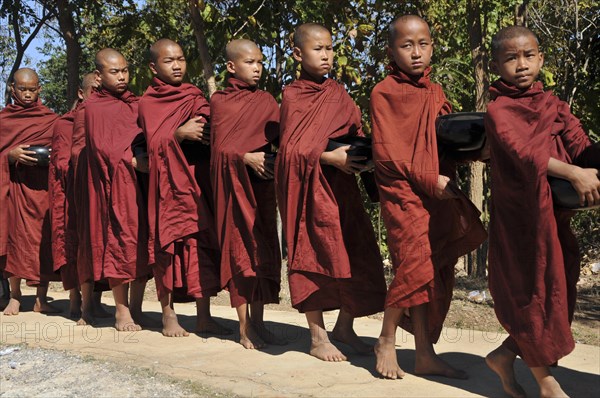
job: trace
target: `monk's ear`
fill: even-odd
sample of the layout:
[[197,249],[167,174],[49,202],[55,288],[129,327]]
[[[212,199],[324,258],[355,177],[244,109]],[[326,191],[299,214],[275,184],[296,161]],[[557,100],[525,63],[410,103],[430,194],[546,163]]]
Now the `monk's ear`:
[[489,62],[489,68],[491,72],[497,75],[499,75],[499,71],[497,63],[497,61],[493,59]]
[[293,50],[293,54],[292,54],[294,59],[299,62],[302,62],[302,50],[298,47],[294,47]]
[[540,50],[539,54],[540,60],[541,63],[540,68],[543,67],[544,63],[544,55]]
[[10,90],[12,95],[15,95],[15,91],[16,91],[15,87],[14,82],[10,84]]
[[158,73],[155,67],[157,65],[153,62],[150,62],[149,65],[150,70],[151,70],[154,75],[158,75],[156,74]]
[[83,101],[84,99],[84,93],[83,89],[79,88],[77,94],[78,97],[80,101]]
[[231,74],[235,74],[236,73],[235,68],[235,64],[234,62],[230,60],[231,61],[227,61],[226,66],[227,71]]

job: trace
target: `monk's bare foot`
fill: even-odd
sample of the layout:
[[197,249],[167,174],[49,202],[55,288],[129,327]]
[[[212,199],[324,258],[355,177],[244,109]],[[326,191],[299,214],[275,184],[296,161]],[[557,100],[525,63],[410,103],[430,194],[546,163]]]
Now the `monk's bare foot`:
[[228,335],[233,334],[232,330],[218,323],[211,317],[207,319],[197,320],[196,329],[196,333],[202,334],[223,335]]
[[83,311],[81,315],[81,317],[76,323],[77,326],[94,326],[96,325],[96,321],[94,317],[89,313],[85,311]]
[[3,312],[4,315],[12,316],[13,315],[18,315],[19,313],[20,307],[20,303],[19,299],[15,298],[10,298],[10,299],[8,303]]
[[254,329],[262,340],[266,343],[270,345],[276,345],[280,346],[287,345],[288,341],[286,339],[277,336],[266,328],[264,325],[253,324]]
[[178,322],[177,315],[173,314],[169,315],[162,315],[162,326],[163,324],[162,334],[167,337],[186,337],[190,335]]
[[58,308],[56,307],[51,305],[51,304],[44,300],[39,300],[41,299],[37,298],[36,299],[33,309],[34,312],[47,313],[58,313],[63,312]]
[[139,311],[131,311],[131,317],[136,324],[144,328],[162,328],[163,326],[162,322],[158,321]]
[[395,343],[394,339],[390,339],[382,336],[380,336],[374,348],[374,350],[376,357],[376,371],[383,377],[389,379],[396,379],[405,377],[405,373],[398,364]]
[[546,377],[539,383],[540,391],[540,398],[568,398],[568,396],[562,389],[560,385],[554,377],[550,375]]
[[454,368],[434,353],[422,355],[417,354],[415,360],[415,374],[420,375],[431,375],[440,376],[457,379],[468,379],[468,374],[461,370]]
[[522,398],[526,397],[526,393],[520,384],[517,382],[514,371],[514,365],[515,355],[503,347],[500,347],[488,354],[485,359],[487,366],[499,376],[505,393],[511,397],[516,398]]
[[95,304],[93,307],[93,316],[96,318],[109,318],[114,317],[112,313],[107,311],[101,304]]
[[252,326],[253,325],[249,325],[245,329],[240,327],[240,343],[244,348],[249,349],[256,349],[265,348],[266,344],[257,333]]
[[361,355],[373,355],[373,346],[366,343],[359,338],[353,329],[349,328],[340,328],[336,325],[332,332],[332,336],[333,340],[346,344],[352,347],[355,351]]
[[118,331],[138,331],[142,330],[142,327],[134,322],[134,321],[130,314],[117,314],[115,318],[116,318],[115,327]]
[[340,352],[331,342],[327,341],[326,342],[312,343],[309,353],[313,356],[324,361],[333,362],[339,362],[347,360],[347,357]]

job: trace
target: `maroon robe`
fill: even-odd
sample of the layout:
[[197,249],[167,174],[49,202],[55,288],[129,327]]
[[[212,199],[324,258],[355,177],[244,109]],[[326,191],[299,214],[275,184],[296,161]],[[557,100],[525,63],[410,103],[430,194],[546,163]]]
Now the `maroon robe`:
[[[487,237],[479,218],[479,212],[463,193],[456,189],[457,199],[441,200],[434,197],[439,174],[454,178],[454,165],[440,165],[435,130],[435,121],[438,115],[449,113],[450,107],[440,86],[430,81],[429,76],[430,69],[426,70],[423,76],[411,78],[392,64],[392,72],[373,89],[370,102],[373,127],[373,152],[376,176],[380,195],[382,216],[388,233],[387,240],[395,275],[387,294],[386,307],[407,308],[428,303],[430,340],[435,343],[438,339],[451,301],[454,283],[454,267],[459,257],[477,248]],[[413,327],[409,317],[404,317],[401,326],[412,333]]]
[[59,280],[57,275],[53,273],[51,248],[48,191],[48,168],[18,164],[9,165],[8,152],[19,145],[35,145],[50,146],[52,137],[52,127],[58,116],[39,101],[29,107],[25,107],[15,99],[15,104],[7,105],[0,113],[0,221],[0,264],[4,263],[4,271],[6,275],[26,279],[28,284],[35,285],[52,280]]
[[252,87],[233,77],[229,80],[229,87],[222,91],[217,91],[211,98],[211,175],[215,200],[216,225],[221,251],[221,286],[229,291],[232,307],[254,302],[278,303],[281,277],[281,258],[277,233],[277,207],[274,180],[261,180],[244,164],[243,157],[248,152],[270,152],[271,143],[279,137],[279,106],[269,93]]
[[93,276],[95,281],[107,278],[112,285],[148,276],[151,272],[148,262],[148,233],[146,199],[143,194],[138,176],[132,164],[133,152],[132,145],[141,134],[141,130],[137,124],[139,98],[128,91],[118,97],[102,89],[89,97],[85,104],[85,125],[88,169],[89,219]]
[[489,105],[485,120],[491,151],[491,166],[492,200],[490,208],[489,285],[494,301],[494,308],[500,322],[510,335],[503,345],[522,357],[529,367],[550,366],[572,351],[575,345],[570,328],[574,310],[580,259],[577,242],[568,224],[573,213],[554,209],[547,177],[548,162],[551,157],[570,164],[591,143],[577,119],[571,114],[568,106],[549,91],[544,92],[541,82],[524,91],[498,80],[489,88],[493,101]]
[[52,140],[51,162],[49,168],[49,187],[50,213],[52,232],[52,257],[55,271],[60,271],[64,289],[69,290],[78,287],[79,283],[77,274],[76,253],[72,244],[67,244],[68,209],[69,205],[66,194],[72,176],[70,169],[71,147],[73,134],[74,120],[77,109],[73,109],[59,118],[54,125]]
[[154,270],[159,298],[175,290],[176,295],[197,298],[214,296],[220,291],[219,270],[220,257],[214,222],[212,189],[210,183],[210,149],[205,145],[185,141],[180,144],[174,136],[176,129],[193,117],[202,116],[206,121],[210,114],[209,106],[201,90],[190,84],[185,83],[179,86],[171,86],[154,77],[153,83],[146,91],[140,102],[139,120],[146,137],[150,162],[149,209],[150,240],[149,245],[151,261],[155,263]]
[[328,78],[320,84],[303,78],[295,81],[284,90],[281,112],[281,143],[276,162],[276,188],[288,249],[288,276],[293,306],[301,312],[320,310],[342,309],[357,317],[376,313],[383,309],[386,288],[381,257],[371,222],[364,208],[355,176],[346,174],[336,168],[320,165],[320,156],[325,150],[329,139],[351,134],[361,134],[361,113],[342,85]]

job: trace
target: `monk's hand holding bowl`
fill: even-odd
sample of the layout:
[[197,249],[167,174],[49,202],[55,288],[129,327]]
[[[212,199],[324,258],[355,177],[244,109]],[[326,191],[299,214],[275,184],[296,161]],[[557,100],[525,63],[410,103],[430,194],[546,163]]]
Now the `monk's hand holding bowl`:
[[210,135],[205,132],[204,128],[206,123],[204,118],[200,116],[190,118],[187,122],[180,126],[174,133],[175,137],[180,143],[185,140],[192,141],[199,141],[205,144],[208,144]]
[[134,168],[135,169],[140,172],[145,173],[149,173],[149,158],[147,154],[143,154],[132,158],[132,164]]
[[266,180],[274,178],[273,170],[266,165],[265,152],[249,152],[244,155],[243,159],[244,163],[251,168],[257,176],[261,178]]
[[448,176],[438,175],[438,182],[435,189],[435,195],[437,199],[445,200],[446,199],[452,199],[457,197],[457,194],[455,192],[456,186],[455,188],[453,183]]
[[348,155],[347,151],[353,148],[349,145],[342,146],[332,151],[323,152],[320,158],[322,164],[323,164],[335,167],[348,174],[355,174],[366,170],[368,166],[363,163],[367,158],[363,156],[354,156]]
[[584,168],[573,166],[571,169],[571,173],[569,180],[578,194],[581,206],[593,206],[600,205],[600,182],[598,174],[599,170],[592,168]]
[[20,163],[29,166],[35,166],[37,163],[37,159],[28,155],[35,155],[35,152],[26,150],[31,145],[20,145],[9,151],[8,155],[9,163],[11,164]]

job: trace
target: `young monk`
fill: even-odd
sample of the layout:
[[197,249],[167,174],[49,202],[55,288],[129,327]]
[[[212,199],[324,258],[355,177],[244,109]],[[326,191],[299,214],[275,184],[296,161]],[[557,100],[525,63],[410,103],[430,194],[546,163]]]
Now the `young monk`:
[[142,157],[134,157],[133,148],[143,135],[137,124],[139,98],[128,90],[129,74],[127,61],[118,51],[108,48],[98,52],[95,57],[96,73],[102,87],[91,95],[85,105],[85,128],[88,163],[89,217],[92,266],[83,272],[85,284],[84,301],[88,297],[92,282],[106,278],[114,295],[116,310],[115,328],[119,331],[131,331],[140,330],[141,326],[133,320],[128,301],[128,284],[132,281],[132,289],[141,290],[142,294],[131,292],[138,302],[131,304],[137,311],[136,317],[141,317],[141,299],[147,278],[151,271],[148,262],[146,200],[141,191],[141,182],[136,170],[143,171],[148,169]]
[[342,361],[347,359],[330,341],[324,325],[323,311],[339,309],[340,313],[333,331],[333,338],[351,346],[360,353],[372,353],[372,347],[361,341],[352,328],[354,318],[375,313],[382,310],[385,294],[385,284],[382,261],[370,220],[364,209],[354,173],[365,170],[364,157],[348,156],[349,145],[325,153],[329,138],[361,134],[361,113],[342,85],[326,77],[331,71],[334,56],[331,33],[321,25],[308,23],[299,26],[294,33],[293,56],[302,66],[300,77],[284,90],[281,111],[281,143],[276,162],[276,176],[277,196],[288,246],[288,271],[292,305],[306,315],[311,335],[310,354],[324,361]]
[[553,208],[547,177],[552,176],[569,180],[580,196],[581,204],[600,205],[600,183],[597,169],[576,167],[572,163],[591,143],[577,118],[572,115],[567,104],[548,91],[544,91],[541,83],[536,81],[544,60],[535,35],[527,27],[511,26],[500,30],[492,39],[492,71],[501,77],[490,86],[491,101],[485,119],[491,152],[492,205],[490,209],[489,284],[497,317],[510,336],[500,346],[486,357],[487,364],[500,377],[505,392],[512,397],[525,397],[525,392],[516,380],[513,365],[518,354],[529,367],[539,385],[541,397],[562,397],[567,396],[549,370],[560,359],[572,351],[575,345],[570,329],[576,298],[576,285],[580,272],[578,246],[569,224],[572,213]]
[[33,310],[39,312],[61,312],[47,302],[48,281],[61,279],[53,272],[48,214],[48,167],[36,166],[37,160],[27,148],[32,145],[50,146],[52,137],[52,128],[58,116],[42,104],[39,98],[41,89],[37,72],[28,68],[21,68],[15,72],[10,88],[14,103],[5,107],[0,114],[0,267],[9,279],[10,287],[10,300],[4,310],[4,315],[17,315],[20,309],[21,291],[20,287],[21,279],[25,279],[28,285],[37,287],[36,299]]
[[173,337],[187,336],[188,332],[179,325],[173,306],[173,294],[178,292],[197,301],[197,320],[196,331],[201,333],[230,334],[230,330],[218,324],[210,315],[210,297],[220,292],[219,273],[219,252],[214,223],[213,202],[210,180],[210,151],[208,147],[209,139],[204,129],[210,114],[209,105],[200,89],[183,81],[186,71],[186,59],[180,46],[171,40],[161,39],[150,47],[150,68],[155,77],[140,102],[139,119],[147,140],[150,163],[149,206],[150,236],[149,248],[151,260],[154,264],[154,272],[158,295],[163,311],[163,335]]
[[435,121],[438,115],[449,113],[450,107],[440,86],[430,81],[430,62],[433,50],[433,44],[427,23],[418,16],[408,15],[397,18],[390,26],[388,54],[390,61],[390,74],[373,89],[370,102],[373,127],[373,151],[383,219],[388,232],[387,239],[395,275],[387,294],[382,331],[375,348],[377,372],[386,378],[402,378],[405,374],[398,364],[395,346],[397,325],[414,334],[416,351],[414,370],[416,374],[439,375],[454,378],[466,378],[467,374],[454,368],[437,356],[432,345],[437,342],[451,301],[454,282],[454,267],[459,257],[473,250],[485,240],[486,233],[479,219],[479,212],[459,189],[453,180],[455,173],[453,165],[439,158],[435,130]]
[[[56,121],[53,128],[51,161],[49,168],[49,183],[50,217],[52,229],[52,255],[55,272],[59,270],[64,289],[70,291],[70,317],[78,319],[81,317],[81,295],[79,291],[79,284],[77,270],[77,244],[69,233],[68,225],[74,222],[68,215],[73,214],[72,204],[67,198],[67,192],[72,191],[73,173],[70,167],[71,151],[75,115],[82,104],[98,86],[98,82],[94,73],[88,73],[83,78],[78,93],[78,97],[73,109],[62,116]],[[94,297],[94,307],[96,316],[104,317],[109,315],[100,305],[101,292],[97,292]]]
[[221,251],[221,286],[229,291],[231,304],[236,309],[240,323],[240,344],[248,349],[262,348],[267,344],[285,344],[284,340],[277,338],[265,327],[263,316],[265,303],[279,303],[281,263],[277,230],[275,189],[273,179],[273,166],[266,154],[270,152],[271,143],[277,139],[279,134],[279,106],[271,95],[257,88],[263,65],[263,53],[253,41],[241,39],[232,41],[226,46],[227,69],[230,75],[227,89],[215,92],[211,99],[211,175],[215,197],[216,224]]

